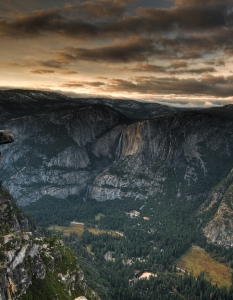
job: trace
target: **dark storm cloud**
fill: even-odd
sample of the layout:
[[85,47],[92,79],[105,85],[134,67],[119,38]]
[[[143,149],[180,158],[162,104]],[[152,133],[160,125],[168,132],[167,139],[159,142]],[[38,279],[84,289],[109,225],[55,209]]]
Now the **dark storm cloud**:
[[71,81],[58,85],[61,87],[69,88],[82,87],[88,86],[93,87],[99,87],[105,85],[105,83],[103,82],[94,82],[78,81]]
[[146,61],[151,56],[157,54],[163,54],[163,51],[156,49],[154,44],[152,40],[144,38],[137,37],[131,39],[127,42],[122,41],[111,45],[110,46],[106,46],[88,49],[89,48],[70,48],[65,52],[57,53],[57,59],[65,62],[82,61],[94,62],[115,63],[122,63],[135,62]]
[[172,68],[177,69],[181,68],[185,68],[188,67],[188,63],[185,61],[175,61],[171,63],[169,67]]
[[73,6],[73,9],[85,10],[90,16],[97,17],[117,17],[121,15],[125,12],[125,8],[131,3],[136,1],[132,0],[127,0],[129,1],[121,0],[111,0],[113,1],[105,0],[101,0],[97,1],[87,1],[82,3],[78,6]]
[[8,62],[3,65],[13,67],[15,68],[18,68],[31,67],[35,65],[34,62],[29,62],[23,61],[19,63],[17,62],[18,63],[12,62]]
[[216,69],[212,67],[193,68],[189,69],[188,64],[183,62],[184,61],[176,61],[168,66],[163,66],[148,64],[139,64],[134,68],[128,69],[134,72],[140,72],[157,73],[161,73],[173,75],[190,74],[196,74],[211,73],[216,71]]
[[208,84],[213,85],[229,85],[233,83],[233,76],[223,77],[225,76],[217,76],[207,75],[203,75],[202,78],[203,81]]
[[214,58],[206,61],[205,60],[205,64],[210,65],[221,66],[225,66],[226,62],[225,63],[225,59],[221,58],[216,59]]
[[195,59],[202,58],[206,54],[210,54],[214,55],[218,51],[227,51],[227,49],[233,48],[233,29],[223,28],[215,30],[209,32],[204,32],[201,34],[190,34],[190,35],[186,33],[175,36],[175,38],[169,38],[161,36],[156,39],[156,44],[165,49],[169,49],[173,51],[173,55],[182,60]]
[[173,77],[152,77],[154,76],[146,77],[136,77],[132,80],[114,79],[109,80],[109,84],[104,88],[105,91],[112,92],[118,92],[127,91],[128,93],[149,94],[167,94],[190,95],[205,95],[221,97],[229,97],[233,96],[233,76],[225,77],[221,76],[217,77],[209,75],[205,75],[199,81],[193,78],[189,78],[185,79]]
[[43,75],[55,73],[59,73],[65,75],[70,75],[77,74],[79,73],[73,70],[65,69],[67,70],[62,69],[62,70],[57,69],[53,70],[49,69],[33,69],[35,70],[31,70],[30,73],[34,74]]
[[233,54],[233,44],[231,47],[227,47],[225,50],[225,53],[230,56],[232,56]]
[[149,94],[162,94],[167,95],[171,94],[186,95],[204,95],[220,97],[229,97],[233,95],[233,76],[226,77],[220,76],[205,75],[201,77],[201,79],[197,80],[193,78],[181,79],[174,77],[168,77],[138,76],[131,80],[115,79],[109,79],[108,82],[95,82],[73,81],[60,84],[60,87],[64,87],[68,88],[79,87],[91,86],[96,88],[102,92],[118,92],[127,91],[128,93]]
[[54,70],[40,69],[37,69],[29,71],[34,74],[40,74],[41,75],[54,73]]
[[[141,0],[137,3],[132,0],[78,0],[59,8],[39,10],[25,14],[10,14],[5,18],[0,18],[0,39],[8,48],[13,39],[12,45],[18,45],[22,48],[22,43],[14,40],[27,38],[26,43],[30,45],[31,54],[22,51],[24,57],[31,61],[28,66],[23,66],[24,59],[15,62],[22,65],[22,69],[38,75],[55,74],[73,75],[80,66],[85,73],[85,78],[92,75],[95,81],[75,81],[75,76],[69,78],[73,81],[69,81],[59,84],[61,88],[73,89],[78,87],[93,90],[110,94],[119,92],[143,94],[188,95],[223,97],[233,97],[233,80],[231,76],[211,76],[219,70],[224,74],[230,74],[228,65],[232,63],[231,58],[233,54],[233,0],[172,0],[168,1],[156,0],[145,1]],[[123,77],[118,79],[107,79],[114,70]],[[139,74],[147,75],[127,80],[123,78],[131,73],[132,77]],[[100,68],[106,78],[96,77]],[[42,50],[41,54],[36,51],[34,45]],[[48,3],[45,7],[54,7]],[[107,71],[106,64],[111,66]],[[6,59],[11,60],[12,54]],[[37,53],[39,58],[34,59]],[[34,38],[39,38],[35,43]],[[57,1],[61,6],[61,0]],[[156,76],[157,72],[161,77]]]
[[172,70],[167,71],[168,74],[173,75],[179,75],[187,73],[188,74],[198,74],[196,75],[206,73],[212,73],[216,71],[216,69],[212,67],[205,67],[201,68],[186,69]]
[[59,84],[59,87],[72,88],[84,87],[84,85],[82,83],[78,82],[66,82],[68,83]]
[[[137,66],[133,68],[130,68],[128,69],[134,72],[141,72],[158,73],[166,73],[166,71],[167,67],[153,64],[137,64]],[[124,69],[122,68],[121,70],[123,71]]]
[[63,69],[64,65],[64,63],[54,59],[49,60],[43,61],[38,62],[41,66],[46,67],[58,69]]
[[[0,21],[0,37],[6,37],[23,38],[34,37],[50,34],[56,34],[68,37],[79,38],[83,39],[96,38],[100,39],[122,35],[125,36],[131,34],[153,34],[175,30],[189,30],[193,31],[198,30],[211,30],[227,26],[228,18],[227,20],[228,6],[226,2],[221,3],[217,1],[208,3],[208,5],[177,5],[170,8],[137,8],[136,15],[130,14],[123,14],[126,7],[131,1],[103,1],[89,1],[83,2],[76,7],[72,6],[61,9],[56,9],[36,11],[29,15],[22,15],[11,21],[3,20]],[[87,20],[85,11],[98,17],[95,21]],[[120,18],[115,19],[113,16],[118,17],[120,13]],[[104,18],[110,16],[110,21]]]
[[232,4],[232,0],[169,0],[167,1],[172,2],[178,5],[194,6],[207,5],[228,5]]
[[10,21],[0,20],[0,37],[22,38],[26,38],[39,37],[43,35],[56,33],[63,36],[72,37],[77,37],[81,38],[90,37],[97,35],[97,29],[96,25],[80,20],[69,19],[61,13],[61,11],[57,9],[53,10],[47,11],[37,11],[29,15],[24,15],[19,17],[14,21]]
[[[169,59],[186,60],[202,58],[206,54],[212,54],[217,51],[226,49],[225,51],[227,55],[232,55],[233,41],[233,29],[227,27],[226,18],[225,19],[227,8],[226,2],[220,5],[218,1],[212,2],[207,5],[198,5],[198,1],[192,3],[183,1],[186,5],[180,6],[178,1],[175,7],[165,9],[159,8],[152,9],[144,8],[137,9],[137,15],[133,16],[128,14],[112,21],[105,21],[101,18],[105,14],[111,16],[116,9],[116,15],[123,12],[125,8],[131,1],[112,1],[103,0],[101,1],[86,1],[77,6],[68,5],[63,10],[57,9],[46,11],[37,11],[30,15],[24,15],[11,22],[2,20],[0,22],[0,37],[12,37],[16,38],[25,37],[38,37],[49,34],[57,34],[68,37],[83,39],[99,39],[120,37],[124,40],[126,35],[134,35],[134,41],[131,36],[128,43],[119,42],[109,46],[95,47],[91,49],[82,47],[70,48],[64,51],[60,51],[54,59],[41,62],[41,66],[45,68],[64,68],[65,65],[81,60],[90,62],[109,63],[123,63],[148,61],[151,57],[156,57],[164,60]],[[88,18],[84,19],[69,17],[68,11],[75,11],[81,8],[91,14],[95,11],[99,18],[98,22],[87,22]],[[172,30],[178,31],[172,38],[164,37],[160,32],[168,32]],[[186,73],[192,73],[213,72],[214,70],[208,69],[186,71]],[[186,68],[187,63],[183,61],[183,65],[173,63],[173,68]],[[152,65],[149,69],[153,72],[163,72],[162,69]],[[150,34],[151,38],[142,38],[143,34]],[[193,30],[198,30],[199,34],[194,33]],[[104,4],[108,4],[105,11]],[[177,74],[171,70],[170,74]],[[111,12],[106,11],[111,8]]]
[[61,72],[61,74],[67,75],[78,74],[78,72],[76,71],[70,70],[65,71]]
[[32,14],[18,17],[15,21],[10,21],[0,20],[0,36],[18,37],[22,37],[37,36],[39,35],[49,27],[51,27],[53,23],[54,24],[62,21],[60,16],[57,10],[53,10],[55,11],[43,11],[35,12]]
[[216,28],[217,27],[226,25],[226,6],[209,6],[205,7],[205,6],[180,6],[167,9],[163,9],[139,8],[137,11],[138,16],[144,19],[147,19],[148,30],[150,29],[149,25],[150,26],[157,30],[158,28],[162,30],[170,30],[174,29],[179,28],[187,30],[196,30]]

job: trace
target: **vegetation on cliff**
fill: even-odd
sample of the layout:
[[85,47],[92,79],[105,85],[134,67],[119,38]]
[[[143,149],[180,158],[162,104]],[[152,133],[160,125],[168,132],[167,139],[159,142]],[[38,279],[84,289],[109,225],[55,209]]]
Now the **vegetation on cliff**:
[[96,293],[89,288],[84,279],[84,275],[78,263],[77,259],[70,249],[64,246],[62,242],[55,235],[46,237],[43,232],[36,227],[32,222],[15,204],[8,190],[0,185],[0,226],[1,230],[0,235],[1,244],[0,249],[0,295],[3,300],[13,299],[32,300],[43,299],[48,300],[61,299],[68,300],[83,295],[88,299],[99,299]]

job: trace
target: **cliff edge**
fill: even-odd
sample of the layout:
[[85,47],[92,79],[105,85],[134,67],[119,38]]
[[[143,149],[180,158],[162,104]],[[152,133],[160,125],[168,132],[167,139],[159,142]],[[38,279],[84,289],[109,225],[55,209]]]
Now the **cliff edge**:
[[[73,299],[82,296],[88,299],[99,299],[95,292],[89,289],[85,282],[83,273],[79,266],[76,258],[69,248],[64,247],[61,241],[54,236],[50,238],[45,237],[42,231],[38,229],[28,217],[17,208],[12,197],[7,189],[0,184],[0,300],[8,300],[21,299],[26,300],[31,299],[35,300],[44,299],[54,299],[58,300]],[[9,131],[0,131],[0,144],[10,143],[14,141],[13,134]]]

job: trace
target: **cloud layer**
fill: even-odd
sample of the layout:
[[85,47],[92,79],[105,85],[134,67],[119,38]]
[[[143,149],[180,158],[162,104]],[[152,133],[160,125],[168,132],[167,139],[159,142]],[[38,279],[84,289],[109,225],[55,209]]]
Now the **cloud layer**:
[[[0,51],[1,57],[8,56],[9,60],[4,59],[5,71],[13,69],[16,74],[20,68],[26,79],[30,73],[30,81],[49,80],[49,85],[65,89],[74,90],[81,88],[83,92],[110,93],[119,93],[124,94],[136,93],[142,95],[192,95],[210,97],[233,97],[231,69],[233,65],[233,7],[232,0],[178,0],[160,1],[160,6],[151,5],[152,1],[120,0],[81,0],[67,3],[60,0],[58,8],[44,5],[43,9],[28,13],[13,10],[6,17],[0,19],[0,40],[4,45]],[[103,82],[95,79],[103,74],[106,79]],[[18,52],[14,45],[21,47]]]

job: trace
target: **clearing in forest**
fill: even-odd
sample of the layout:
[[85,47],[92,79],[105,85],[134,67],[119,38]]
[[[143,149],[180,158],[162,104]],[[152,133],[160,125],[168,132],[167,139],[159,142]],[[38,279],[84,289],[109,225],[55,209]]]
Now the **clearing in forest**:
[[178,269],[187,270],[189,273],[193,271],[193,275],[196,277],[202,272],[204,272],[205,279],[210,280],[213,285],[218,284],[219,288],[224,286],[230,289],[231,283],[231,274],[232,270],[227,266],[214,260],[205,250],[199,247],[192,247],[178,260],[176,264]]
[[90,232],[94,234],[104,234],[106,233],[113,236],[123,236],[123,234],[113,231],[109,231],[96,228],[88,228],[81,224],[72,224],[68,227],[62,226],[52,225],[47,229],[52,230],[54,230],[63,232],[65,235],[69,235],[71,233],[75,233],[79,236],[81,236],[83,234],[84,230],[88,230]]
[[106,216],[102,213],[100,213],[95,216],[95,220],[99,221],[101,218],[101,217],[105,217]]

